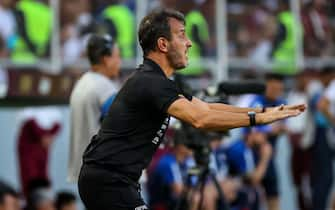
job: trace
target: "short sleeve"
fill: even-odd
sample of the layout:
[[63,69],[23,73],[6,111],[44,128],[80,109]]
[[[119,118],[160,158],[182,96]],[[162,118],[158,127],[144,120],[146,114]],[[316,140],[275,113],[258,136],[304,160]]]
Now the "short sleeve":
[[230,165],[232,165],[238,174],[244,174],[248,173],[254,169],[254,162],[253,158],[252,153],[249,149],[244,146],[243,143],[237,143],[227,150],[227,153],[226,153],[228,161],[230,162]]
[[188,99],[188,100],[192,100],[192,96],[187,95],[180,90],[177,86],[174,81],[164,78],[162,78],[158,77],[153,79],[147,87],[147,90],[149,94],[150,98],[149,99],[153,104],[154,107],[158,110],[166,113],[170,105],[176,100],[182,97],[184,97]]
[[253,101],[251,101],[250,106],[250,107],[255,108],[259,108],[264,106],[264,104],[262,102],[259,98],[260,97],[255,97]]
[[163,170],[163,175],[164,183],[167,185],[169,185],[177,183],[182,183],[182,177],[181,172],[179,166],[176,162],[170,162],[170,164],[166,164]]

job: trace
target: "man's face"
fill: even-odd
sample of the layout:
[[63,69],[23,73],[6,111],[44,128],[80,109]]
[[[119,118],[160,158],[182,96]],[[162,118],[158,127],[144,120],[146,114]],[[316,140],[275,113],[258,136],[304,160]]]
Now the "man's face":
[[119,74],[121,62],[120,53],[119,48],[116,46],[114,46],[112,50],[112,54],[109,56],[107,56],[106,63],[106,65],[108,69],[108,75],[110,78],[117,77]]
[[15,197],[11,195],[8,194],[4,196],[4,199],[3,204],[0,204],[0,210],[20,210],[20,206],[18,198]]
[[182,69],[186,67],[188,63],[188,50],[192,45],[192,43],[186,35],[185,31],[185,27],[181,22],[174,18],[170,18],[169,21],[171,33],[171,41],[169,41],[167,56],[169,62],[172,68],[176,69]]
[[280,97],[282,96],[284,87],[283,82],[279,80],[271,79],[266,82],[266,97],[271,100],[276,100]]

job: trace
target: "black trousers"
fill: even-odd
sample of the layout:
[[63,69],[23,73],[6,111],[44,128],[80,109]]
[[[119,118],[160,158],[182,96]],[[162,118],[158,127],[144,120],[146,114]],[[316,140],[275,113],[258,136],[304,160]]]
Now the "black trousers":
[[331,192],[331,188],[333,181],[333,157],[332,150],[328,144],[327,129],[318,127],[317,126],[315,134],[315,142],[311,149],[312,153],[311,176],[312,198],[312,210],[326,210],[327,208],[328,200],[330,196]]
[[118,178],[118,174],[116,174],[108,170],[89,165],[84,164],[81,169],[81,170],[78,182],[78,187],[80,196],[87,210],[148,210],[140,194],[140,189],[132,184],[124,182],[122,179]]

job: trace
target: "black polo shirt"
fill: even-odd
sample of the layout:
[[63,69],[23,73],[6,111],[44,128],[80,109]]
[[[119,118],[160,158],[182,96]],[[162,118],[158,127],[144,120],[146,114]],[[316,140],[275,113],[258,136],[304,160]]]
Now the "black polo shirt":
[[192,96],[186,95],[180,90],[175,82],[166,77],[160,66],[151,60],[145,59],[142,65],[140,65],[134,73],[126,82],[117,95],[107,115],[103,121],[101,128],[97,135],[93,137],[91,144],[87,147],[83,158],[85,164],[91,164],[102,167],[121,174],[128,177],[132,180],[137,181],[141,175],[143,169],[147,167],[151,160],[153,155],[163,138],[169,123],[170,118],[167,112],[168,107],[178,98],[183,96],[191,101]]

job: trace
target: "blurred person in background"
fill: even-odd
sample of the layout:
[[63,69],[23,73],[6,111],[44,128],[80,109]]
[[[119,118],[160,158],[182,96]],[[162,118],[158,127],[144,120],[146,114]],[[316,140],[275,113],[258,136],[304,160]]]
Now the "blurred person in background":
[[135,29],[135,20],[134,15],[130,9],[125,5],[123,4],[124,0],[111,0],[107,2],[110,4],[102,11],[101,17],[104,21],[107,28],[108,33],[113,37],[115,41],[118,45],[120,49],[120,54],[122,58],[127,59],[133,58],[135,55],[135,48],[136,44],[135,35],[136,34]]
[[36,108],[26,108],[20,114],[21,126],[19,130],[17,147],[18,155],[21,189],[25,196],[28,196],[29,186],[32,181],[36,179],[41,179],[50,180],[48,171],[49,167],[49,157],[51,146],[60,130],[61,126],[61,115],[57,109],[49,107],[40,107]]
[[62,52],[63,64],[67,66],[74,68],[74,64],[79,61],[79,59],[85,57],[85,50],[89,34],[97,30],[97,26],[91,14],[91,1],[85,0],[74,0],[72,1],[62,0],[60,5],[61,7],[60,12],[61,12],[60,16],[61,18],[60,22],[61,28],[60,37],[61,35]]
[[204,1],[193,0],[189,1],[181,0],[183,1],[179,1],[177,5],[179,10],[185,14],[186,26],[185,30],[187,35],[192,42],[192,47],[188,50],[189,61],[189,65],[184,69],[178,73],[185,75],[195,76],[199,76],[205,72],[205,68],[199,63],[201,57],[205,57],[208,53],[209,41],[210,37],[209,36],[209,30],[207,21],[200,9],[200,6]]
[[327,15],[327,9],[331,5],[330,1],[324,0],[311,0],[310,2],[305,4],[302,9],[301,18],[303,24],[304,30],[304,51],[305,55],[310,56],[324,56],[331,55],[333,50],[334,46],[332,38],[331,24],[330,19]]
[[[13,0],[3,0],[1,1],[0,2],[0,38],[3,39],[4,47],[4,48],[8,50],[12,47],[12,42],[14,38],[16,27],[16,20],[15,18],[13,9],[15,5],[15,1]],[[6,58],[8,55],[7,53]]]
[[60,191],[62,192],[58,192],[55,199],[55,204],[56,210],[78,210],[78,208],[76,202],[76,197],[72,192],[64,191]]
[[76,83],[70,97],[70,144],[68,168],[68,181],[72,182],[76,182],[78,178],[80,169],[82,162],[82,156],[85,149],[89,143],[91,138],[98,130],[102,120],[107,113],[110,105],[111,105],[118,90],[119,86],[117,79],[119,74],[121,62],[119,48],[110,35],[104,35],[92,34],[88,41],[87,48],[87,53],[91,66],[91,70],[83,75]]
[[11,58],[13,62],[24,63],[36,63],[39,58],[45,58],[49,55],[50,47],[50,40],[52,32],[52,16],[50,7],[48,5],[48,0],[19,0],[16,4],[15,11],[15,15],[17,27],[17,32],[15,40],[13,42],[13,48],[11,52]]
[[1,181],[0,182],[0,210],[19,210],[21,209],[20,204],[20,200],[18,192],[15,191],[12,187],[5,183]]
[[224,142],[216,154],[219,162],[225,161],[227,166],[228,174],[234,178],[241,178],[244,184],[240,185],[236,198],[232,203],[233,209],[242,209],[259,210],[261,206],[260,203],[260,196],[259,191],[261,186],[262,180],[264,177],[272,155],[272,150],[271,146],[267,141],[267,137],[266,133],[270,131],[270,126],[255,126],[257,127],[243,129],[243,138],[231,141]]
[[[6,96],[8,91],[8,71],[6,69],[5,70],[1,64],[0,65],[0,98],[2,98]],[[5,46],[5,43],[1,36],[0,37],[0,59],[3,59],[7,57],[8,56],[8,52]]]
[[[297,43],[302,37],[302,30],[300,24],[295,21],[294,13],[290,9],[289,4],[289,0],[279,0],[279,10],[277,16],[277,30],[276,35],[274,39],[272,52],[271,55],[274,64],[273,68],[275,72],[289,75],[293,75],[297,72],[296,63],[298,58],[296,56],[296,48],[298,47]],[[296,35],[297,34],[298,39],[296,42]]]
[[311,107],[315,112],[315,118],[316,124],[314,138],[314,143],[312,146],[312,161],[311,176],[312,198],[312,210],[323,210],[327,209],[331,192],[331,188],[333,181],[333,148],[334,144],[335,106],[335,71],[334,67],[324,67],[321,73],[321,80],[325,88],[325,89],[321,94],[314,96]]
[[[292,151],[291,158],[291,171],[294,185],[295,185],[297,193],[297,198],[299,209],[304,210],[311,210],[311,197],[312,199],[310,183],[311,173],[311,147],[313,143],[315,126],[313,113],[309,110],[296,118],[292,118],[287,120],[288,136],[291,146]],[[293,79],[294,88],[288,93],[287,102],[290,103],[303,103],[308,104],[312,98],[313,93],[310,89],[312,82],[313,78],[313,74],[310,70],[300,71]]]
[[49,188],[41,187],[36,187],[36,188],[30,192],[27,198],[27,202],[26,205],[25,210],[56,210],[54,203],[54,196],[52,192]]
[[7,49],[6,46],[5,39],[4,41],[3,37],[0,36],[0,59],[6,58],[9,54]]
[[[286,127],[284,121],[278,121],[270,125],[272,130],[266,133],[267,139],[271,146],[273,152],[265,175],[262,180],[262,184],[265,190],[267,202],[268,210],[279,210],[279,200],[278,177],[274,159],[276,152],[276,146],[279,135],[286,131]],[[284,77],[283,75],[274,73],[269,73],[265,75],[266,79],[266,90],[264,95],[259,95],[254,98],[250,105],[252,107],[271,107],[278,106],[286,103],[282,98],[284,87],[284,82],[283,84]]]
[[260,14],[257,16],[260,16],[258,23],[255,28],[257,29],[256,33],[258,33],[257,37],[255,41],[255,47],[251,49],[248,55],[248,56],[251,60],[251,61],[259,66],[267,66],[270,62],[271,61],[270,57],[272,48],[272,44],[274,40],[276,31],[276,21],[275,17],[271,14],[267,12],[261,10]]
[[175,137],[179,134],[175,134],[174,142],[174,146],[172,147],[171,151],[161,156],[157,163],[148,175],[148,183],[147,183],[149,195],[149,207],[153,210],[164,210],[175,209],[177,204],[180,200],[183,192],[187,186],[187,179],[188,169],[191,167],[187,165],[191,155],[192,155],[192,150],[191,150],[181,142],[180,137]]

